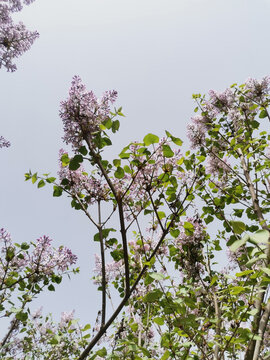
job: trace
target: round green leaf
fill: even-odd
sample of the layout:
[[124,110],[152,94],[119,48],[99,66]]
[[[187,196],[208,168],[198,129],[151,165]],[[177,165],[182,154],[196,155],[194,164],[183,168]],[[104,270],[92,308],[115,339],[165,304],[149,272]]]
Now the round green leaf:
[[144,137],[143,141],[146,146],[148,146],[152,144],[160,142],[159,141],[159,137],[153,134],[150,133],[148,134]]

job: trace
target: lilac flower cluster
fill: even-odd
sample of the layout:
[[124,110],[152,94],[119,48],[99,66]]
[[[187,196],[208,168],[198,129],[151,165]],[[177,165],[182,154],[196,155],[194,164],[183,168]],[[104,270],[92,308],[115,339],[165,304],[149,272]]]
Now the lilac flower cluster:
[[[121,260],[119,261],[113,261],[105,265],[106,279],[106,283],[108,283],[123,275],[124,267],[123,261]],[[95,266],[94,271],[97,275],[93,277],[94,281],[94,284],[99,285],[101,284],[102,278],[102,266],[101,259],[99,255],[95,254]]]
[[248,78],[245,83],[245,88],[248,92],[248,96],[255,99],[259,100],[269,93],[270,89],[270,76],[266,76],[260,81],[259,81],[256,79],[252,78]]
[[213,90],[209,90],[209,99],[207,100],[201,99],[200,106],[202,114],[191,118],[191,122],[187,128],[187,135],[190,141],[192,148],[197,148],[205,145],[205,141],[208,131],[213,128],[218,120],[225,116],[232,124],[231,131],[238,131],[240,125],[247,120],[248,117],[254,118],[258,112],[260,107],[256,105],[263,104],[268,97],[268,94],[270,90],[270,76],[266,76],[261,81],[251,78],[250,78],[238,89],[227,88],[224,92],[217,92]]
[[185,229],[184,222],[182,221],[181,220],[178,224],[178,228],[180,232],[176,240],[179,246],[181,247],[184,245],[188,245],[192,244],[193,245],[197,245],[201,243],[205,238],[205,227],[202,222],[201,220],[196,217],[187,217],[185,221],[189,223],[193,226],[192,235],[187,233]]
[[[25,25],[21,22],[14,24],[11,15],[14,11],[15,12],[21,11],[23,6],[21,0],[0,0],[0,68],[5,67],[9,71],[15,71],[17,68],[15,64],[13,63],[13,59],[17,58],[22,55],[25,51],[29,50],[35,40],[39,35],[36,31],[30,31],[26,29]],[[35,0],[25,0],[24,4],[28,5]]]
[[42,315],[42,308],[40,308],[35,311],[31,312],[22,336],[21,331],[22,327],[20,323],[12,333],[10,339],[6,346],[0,349],[0,354],[1,358],[6,359],[8,354],[8,359],[21,360],[23,354],[28,353],[26,354],[32,358],[43,360],[50,358],[51,359],[77,359],[87,342],[88,341],[82,339],[83,328],[80,326],[74,318],[74,310],[69,312],[62,312],[60,321],[58,324],[53,321],[50,314],[46,317]]
[[215,182],[218,187],[222,189],[226,185],[228,178],[228,177],[231,172],[231,166],[229,162],[227,157],[223,157],[221,160],[217,155],[214,155],[214,152],[207,157],[207,164],[206,162],[205,170],[206,174],[210,174],[213,176],[212,181],[215,176],[219,179],[215,181]]
[[52,241],[48,236],[43,236],[37,239],[32,254],[27,250],[18,250],[11,240],[11,236],[3,227],[0,231],[1,260],[0,273],[0,281],[6,276],[7,270],[20,272],[25,270],[29,272],[50,275],[56,271],[61,273],[67,270],[69,266],[76,263],[77,256],[72,253],[70,249],[62,246],[55,250],[52,246]]
[[102,183],[101,179],[97,179],[97,178],[93,176],[89,176],[81,165],[77,170],[70,170],[68,166],[63,166],[61,159],[63,155],[68,153],[62,149],[59,152],[59,164],[60,170],[59,168],[58,174],[60,182],[65,179],[69,180],[69,184],[71,187],[71,191],[73,195],[84,193],[86,197],[88,204],[92,204],[96,202],[100,199],[105,199],[108,197],[109,189],[107,185]]
[[211,121],[208,117],[200,115],[198,115],[191,118],[192,121],[191,124],[188,124],[187,129],[187,135],[189,139],[191,142],[191,148],[196,148],[204,144],[205,143],[205,139],[206,133],[211,127]]
[[72,253],[71,250],[65,247],[59,247],[58,249],[54,249],[51,245],[52,240],[48,236],[43,236],[36,240],[35,248],[32,255],[29,260],[29,267],[35,270],[35,269],[44,274],[52,274],[56,269],[60,272],[67,270],[70,265],[75,264],[77,260],[77,256]]
[[6,147],[10,147],[10,142],[7,140],[2,136],[0,136],[0,148]]
[[99,100],[92,91],[88,92],[80,77],[74,75],[69,93],[69,98],[65,101],[61,102],[60,116],[64,125],[64,136],[63,138],[66,144],[71,144],[75,152],[82,144],[83,140],[87,139],[91,141],[94,134],[100,130],[99,125],[109,117],[110,111],[110,104],[114,103],[117,97],[117,91],[106,91]]

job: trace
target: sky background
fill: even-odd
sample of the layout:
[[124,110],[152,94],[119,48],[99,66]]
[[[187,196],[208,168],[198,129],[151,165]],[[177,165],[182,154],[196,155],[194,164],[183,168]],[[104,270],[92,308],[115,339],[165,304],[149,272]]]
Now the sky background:
[[40,37],[29,51],[17,61],[18,70],[14,73],[6,73],[3,68],[0,72],[1,123],[0,134],[11,142],[11,147],[0,151],[1,174],[0,199],[0,227],[7,228],[15,242],[32,241],[45,234],[54,239],[55,246],[64,245],[70,247],[79,258],[78,264],[81,268],[81,274],[63,282],[55,293],[45,292],[34,305],[34,309],[43,303],[44,313],[52,312],[58,320],[61,311],[76,309],[75,315],[84,323],[93,322],[99,307],[100,296],[90,280],[97,246],[91,241],[95,230],[84,215],[71,209],[69,200],[64,197],[52,198],[52,189],[48,186],[39,190],[28,182],[24,183],[24,173],[29,170],[57,174],[58,151],[62,146],[62,125],[58,115],[60,101],[65,99],[73,76],[80,75],[84,83],[99,96],[104,90],[116,89],[119,94],[117,105],[122,106],[126,116],[121,123],[121,131],[114,138],[114,145],[111,149],[117,155],[125,145],[134,140],[141,140],[149,131],[162,137],[165,129],[186,141],[186,128],[195,106],[192,99],[192,93],[206,93],[209,89],[222,90],[234,83],[242,83],[249,77],[259,78],[270,74],[269,20],[270,10],[270,0],[84,0],[37,0],[15,17],[21,20],[31,29],[39,31]]

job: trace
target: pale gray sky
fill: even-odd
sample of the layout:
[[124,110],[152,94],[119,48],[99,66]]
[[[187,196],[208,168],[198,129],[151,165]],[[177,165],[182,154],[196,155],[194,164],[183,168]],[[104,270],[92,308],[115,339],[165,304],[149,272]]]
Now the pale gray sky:
[[270,0],[62,0],[37,0],[16,17],[23,20],[29,28],[40,31],[40,37],[29,52],[17,61],[18,69],[16,73],[7,73],[2,69],[0,76],[1,121],[0,134],[11,141],[13,147],[0,150],[1,172],[1,188],[0,226],[9,230],[16,242],[30,241],[44,234],[51,236],[57,245],[63,244],[70,247],[79,257],[82,273],[61,285],[56,293],[46,293],[36,304],[44,303],[44,311],[58,314],[62,311],[76,309],[76,314],[85,323],[93,319],[98,308],[99,295],[93,295],[96,288],[91,285],[90,275],[93,265],[95,247],[91,238],[94,230],[82,214],[71,209],[68,200],[64,198],[53,198],[49,187],[38,190],[29,183],[24,183],[24,173],[29,169],[56,173],[58,152],[61,146],[62,125],[58,115],[60,101],[66,98],[73,74],[79,74],[87,86],[99,95],[107,89],[116,89],[119,93],[118,106],[122,105],[126,117],[122,122],[120,134],[115,137],[115,154],[131,140],[141,140],[147,132],[151,132],[162,135],[166,129],[185,140],[185,129],[194,108],[192,93],[206,92],[210,89],[221,90],[235,82],[242,83],[250,76],[259,78],[270,73],[269,24]]

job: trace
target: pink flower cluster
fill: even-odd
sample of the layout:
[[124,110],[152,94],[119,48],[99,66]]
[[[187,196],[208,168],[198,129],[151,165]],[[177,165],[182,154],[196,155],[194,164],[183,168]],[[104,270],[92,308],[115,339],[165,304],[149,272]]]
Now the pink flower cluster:
[[[123,275],[124,266],[122,260],[118,261],[113,261],[105,265],[106,279],[106,283],[110,282]],[[101,259],[99,255],[95,254],[95,266],[94,271],[97,275],[93,278],[94,280],[94,284],[99,285],[101,284],[102,278],[102,264]]]
[[178,228],[180,232],[176,240],[179,245],[181,246],[186,244],[189,245],[197,245],[201,243],[205,238],[205,227],[200,219],[196,217],[187,217],[185,221],[193,225],[193,231],[192,235],[187,234],[187,233],[184,226],[184,222],[180,220]]
[[64,136],[63,138],[66,144],[71,144],[74,150],[77,150],[82,144],[83,140],[87,139],[91,140],[94,134],[100,130],[99,125],[109,117],[110,111],[110,104],[114,103],[117,97],[117,91],[106,91],[99,100],[92,91],[88,92],[80,77],[74,75],[69,93],[69,98],[65,101],[61,102],[60,114],[64,127]]
[[231,123],[230,131],[238,131],[240,125],[247,120],[248,117],[254,118],[260,109],[257,105],[264,102],[267,98],[270,90],[270,76],[266,76],[261,81],[250,78],[244,83],[241,89],[233,88],[228,88],[223,92],[217,92],[213,90],[209,90],[209,99],[207,100],[201,99],[200,107],[202,114],[191,118],[191,122],[187,127],[187,135],[190,141],[192,148],[197,148],[205,145],[205,140],[208,132],[213,126],[216,120],[218,120],[225,116]]
[[262,99],[265,95],[269,93],[270,89],[270,76],[265,76],[260,82],[259,80],[252,78],[248,78],[245,83],[245,89],[248,90],[248,96],[252,98]]
[[37,239],[34,245],[34,249],[31,254],[28,250],[19,250],[13,243],[10,235],[3,227],[0,231],[1,260],[0,271],[0,281],[5,275],[6,271],[22,271],[26,270],[35,273],[50,275],[56,271],[61,273],[67,270],[69,266],[76,263],[77,256],[72,253],[70,249],[62,246],[57,249],[54,249],[51,244],[52,240],[48,236],[43,236]]
[[109,190],[107,185],[102,183],[101,179],[97,179],[96,177],[90,176],[84,170],[83,166],[81,166],[76,170],[70,170],[68,166],[63,166],[61,159],[64,154],[68,153],[62,149],[59,152],[59,164],[60,170],[59,168],[58,174],[60,182],[64,179],[69,180],[71,188],[72,194],[78,194],[83,193],[87,196],[87,200],[90,205],[96,202],[100,199],[106,199],[108,194]]
[[0,148],[7,147],[11,146],[10,145],[10,142],[7,140],[2,136],[0,136]]
[[231,171],[231,166],[227,158],[225,157],[224,156],[221,160],[217,155],[215,156],[214,154],[210,154],[207,158],[207,162],[205,168],[205,170],[206,174],[210,174],[214,177],[215,177],[219,178],[218,183],[216,182],[217,185],[222,188],[226,185],[228,178],[228,176]]
[[44,274],[52,274],[56,269],[60,272],[67,270],[70,265],[75,264],[77,260],[77,256],[72,253],[70,249],[62,246],[55,250],[51,245],[52,240],[48,236],[43,236],[36,240],[35,248],[32,255],[29,259],[29,267],[35,270],[35,269]]
[[192,148],[196,148],[204,144],[205,143],[205,139],[206,133],[211,127],[211,119],[205,116],[199,115],[192,117],[191,120],[192,121],[187,127],[187,136],[191,142],[191,146]]
[[[13,63],[13,59],[17,58],[22,55],[25,51],[29,50],[35,40],[39,35],[36,31],[32,32],[26,29],[25,25],[21,22],[14,24],[11,15],[13,12],[17,12],[22,10],[22,2],[19,0],[1,0],[0,3],[0,68],[4,66],[8,71],[15,71],[17,68],[15,64]],[[28,5],[35,0],[25,0],[24,4]]]

